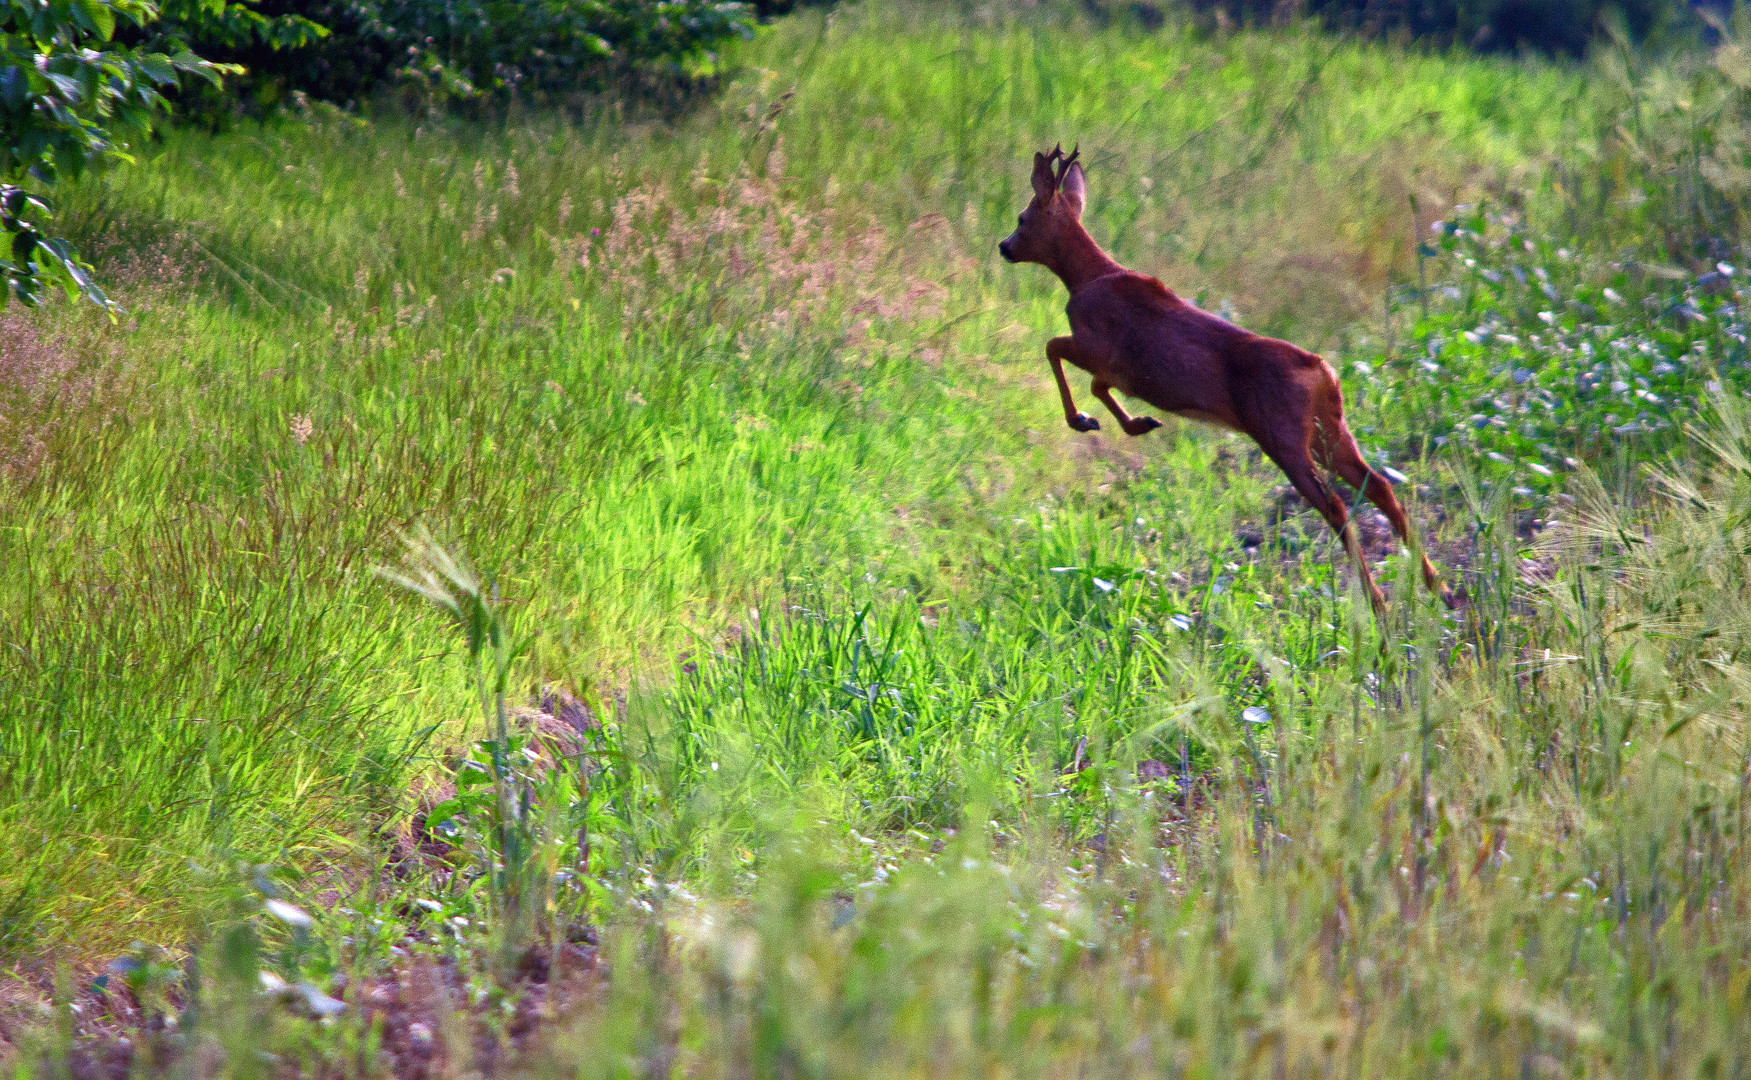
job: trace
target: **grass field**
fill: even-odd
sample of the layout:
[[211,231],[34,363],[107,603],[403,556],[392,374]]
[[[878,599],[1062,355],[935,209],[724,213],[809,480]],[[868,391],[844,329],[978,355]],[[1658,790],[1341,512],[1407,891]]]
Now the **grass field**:
[[[239,1048],[273,1048],[281,1071],[383,1073],[412,1040],[405,1020],[361,1020],[379,972],[448,956],[485,996],[440,1006],[421,1050],[434,1075],[465,1075],[520,1007],[493,943],[556,940],[586,922],[606,964],[526,1042],[520,1068],[580,1075],[1744,1075],[1747,1058],[1747,567],[1751,440],[1738,406],[1745,352],[1733,251],[1678,267],[1658,178],[1690,184],[1705,162],[1642,174],[1682,61],[1636,71],[1417,54],[1290,31],[1217,37],[1092,24],[1051,6],[999,16],[869,4],[784,19],[734,56],[740,75],[678,121],[602,106],[483,122],[332,114],[167,137],[144,162],[62,194],[67,217],[129,310],[117,326],[84,309],[5,314],[0,388],[0,953],[17,977],[8,1001],[84,986],[116,955],[140,1003],[183,1012],[195,1071],[269,1069]],[[1178,421],[1142,440],[1064,429],[1040,350],[1061,325],[1062,287],[1041,268],[1004,266],[993,248],[1023,203],[1030,153],[1079,141],[1091,183],[1090,231],[1117,256],[1208,307],[1326,351],[1341,372],[1364,451],[1409,476],[1401,491],[1470,601],[1453,616],[1410,587],[1409,561],[1376,541],[1395,607],[1377,624],[1350,589],[1335,542],[1245,441]],[[539,858],[517,886],[479,808],[451,827],[459,855],[384,872],[409,816],[483,773],[459,756],[492,728],[464,647],[444,615],[377,575],[421,526],[471,563],[522,651],[508,663],[507,704],[524,716],[555,685],[589,704],[588,770],[529,780]],[[337,994],[346,1012],[271,1008],[220,981],[204,1013],[151,949],[209,943],[220,959]],[[21,1004],[0,1029],[31,1070],[37,1015]],[[315,911],[314,927],[254,916],[264,891]]]

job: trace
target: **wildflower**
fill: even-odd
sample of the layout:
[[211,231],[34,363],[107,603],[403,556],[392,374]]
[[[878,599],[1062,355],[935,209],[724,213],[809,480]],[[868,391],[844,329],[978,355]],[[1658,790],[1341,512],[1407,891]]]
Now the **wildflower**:
[[290,433],[295,443],[301,447],[305,445],[313,433],[314,427],[312,418],[307,414],[296,414],[291,417],[290,424]]

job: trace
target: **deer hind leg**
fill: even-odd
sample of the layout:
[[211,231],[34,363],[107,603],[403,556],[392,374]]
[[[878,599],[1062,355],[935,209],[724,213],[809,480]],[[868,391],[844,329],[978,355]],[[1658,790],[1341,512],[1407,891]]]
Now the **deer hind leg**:
[[1373,579],[1371,570],[1362,551],[1344,502],[1335,494],[1318,473],[1308,447],[1282,452],[1267,447],[1266,451],[1280,467],[1300,494],[1319,512],[1341,539],[1351,562],[1355,567],[1376,614],[1384,614],[1386,607],[1385,597]]
[[[1409,546],[1411,541],[1407,516],[1388,482],[1366,464],[1352,435],[1346,427],[1340,410],[1335,416],[1329,414],[1321,419],[1320,434],[1327,466],[1364,495],[1384,514],[1396,535]],[[1443,582],[1427,554],[1423,552],[1421,560],[1424,580],[1431,593],[1440,597],[1446,606],[1453,608],[1456,602],[1452,589]]]
[[1098,429],[1100,425],[1097,419],[1077,409],[1062,367],[1063,360],[1075,356],[1074,339],[1068,335],[1050,339],[1046,346],[1046,354],[1051,366],[1061,398],[1067,424],[1073,431],[1084,432]]
[[1152,417],[1131,417],[1123,407],[1113,397],[1111,385],[1096,378],[1092,383],[1091,390],[1096,397],[1103,402],[1128,436],[1140,436],[1162,426],[1162,422]]

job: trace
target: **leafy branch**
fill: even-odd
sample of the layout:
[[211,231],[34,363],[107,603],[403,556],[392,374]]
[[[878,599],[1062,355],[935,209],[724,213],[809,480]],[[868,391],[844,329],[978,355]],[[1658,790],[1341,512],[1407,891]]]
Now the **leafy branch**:
[[219,86],[222,76],[242,69],[200,59],[174,38],[158,38],[150,45],[126,45],[122,31],[148,33],[160,10],[151,0],[8,0],[0,6],[0,198],[10,247],[0,261],[6,291],[26,304],[40,301],[42,281],[59,279],[71,295],[81,295],[113,311],[113,305],[89,278],[90,269],[67,242],[44,232],[51,205],[25,188],[30,181],[43,186],[78,177],[87,167],[131,159],[128,139],[146,133],[169,106],[165,94],[190,76]]

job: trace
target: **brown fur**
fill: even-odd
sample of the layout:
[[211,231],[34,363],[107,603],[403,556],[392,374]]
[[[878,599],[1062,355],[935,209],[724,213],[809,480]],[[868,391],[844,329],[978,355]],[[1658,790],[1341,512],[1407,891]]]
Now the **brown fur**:
[[[1339,377],[1325,360],[1290,343],[1255,334],[1181,300],[1160,281],[1125,269],[1101,249],[1080,223],[1086,196],[1085,178],[1075,151],[1066,157],[1058,147],[1051,155],[1035,154],[1032,182],[1035,196],[1018,221],[1018,229],[998,246],[1007,261],[1041,263],[1057,274],[1069,290],[1070,335],[1051,339],[1046,346],[1068,425],[1077,432],[1098,429],[1099,420],[1077,410],[1062,365],[1066,361],[1092,375],[1091,389],[1129,435],[1139,436],[1161,425],[1152,417],[1132,417],[1113,397],[1114,390],[1168,412],[1241,431],[1253,438],[1342,539],[1377,611],[1385,601],[1361,552],[1345,504],[1324,481],[1319,465],[1336,473],[1378,507],[1401,539],[1409,541],[1408,521],[1388,482],[1368,466],[1345,422]],[[1428,587],[1452,607],[1454,598],[1425,555],[1421,565]]]

